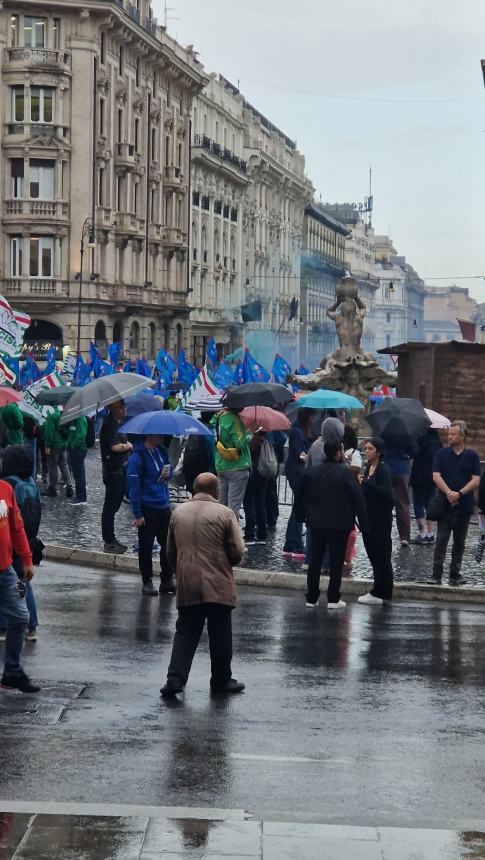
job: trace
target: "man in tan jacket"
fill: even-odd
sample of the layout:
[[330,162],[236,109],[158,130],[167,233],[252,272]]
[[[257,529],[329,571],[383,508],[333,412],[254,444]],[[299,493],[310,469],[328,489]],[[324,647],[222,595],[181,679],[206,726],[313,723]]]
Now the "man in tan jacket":
[[193,498],[179,506],[172,515],[168,534],[167,557],[176,575],[176,598],[178,614],[170,664],[168,669],[167,682],[160,692],[163,697],[171,697],[183,691],[187,682],[192,663],[206,620],[208,632],[211,663],[211,691],[215,693],[236,693],[244,691],[245,685],[231,677],[232,643],[231,613],[236,604],[236,589],[232,566],[241,561],[245,548],[240,529],[233,512],[218,502],[218,479],[213,474],[203,473],[195,479]]

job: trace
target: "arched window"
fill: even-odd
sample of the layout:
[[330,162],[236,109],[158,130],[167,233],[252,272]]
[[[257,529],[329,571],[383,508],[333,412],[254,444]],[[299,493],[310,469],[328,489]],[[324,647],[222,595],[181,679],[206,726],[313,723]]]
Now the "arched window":
[[157,335],[156,326],[154,322],[150,322],[148,328],[148,358],[152,359],[155,358],[156,353],[157,349]]
[[56,346],[63,347],[63,338],[62,329],[56,324],[46,320],[38,319],[32,319],[29,328],[25,331],[24,340],[24,344],[34,343],[41,341],[49,342]]
[[171,341],[170,330],[170,326],[168,323],[164,323],[163,328],[163,345],[165,350],[170,352]]
[[177,358],[178,354],[182,348],[182,326],[179,322],[176,327],[176,356]]
[[139,353],[140,349],[140,327],[138,322],[134,321],[131,326],[130,331],[130,352],[135,353]]
[[115,321],[113,328],[113,343],[123,343],[123,327],[121,321]]
[[94,336],[94,340],[96,345],[100,344],[104,344],[106,341],[106,326],[103,320],[98,320],[95,326]]

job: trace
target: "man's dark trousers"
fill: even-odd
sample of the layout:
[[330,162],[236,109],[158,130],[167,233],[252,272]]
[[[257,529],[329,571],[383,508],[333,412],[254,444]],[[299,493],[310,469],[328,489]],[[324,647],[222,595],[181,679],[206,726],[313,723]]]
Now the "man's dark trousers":
[[160,574],[161,582],[172,579],[172,572],[166,556],[166,546],[171,513],[170,507],[163,508],[155,508],[142,505],[142,514],[146,524],[138,528],[139,544],[139,567],[144,585],[152,579],[153,573],[152,552],[155,537],[160,545]]
[[114,519],[121,506],[125,491],[125,481],[124,472],[110,473],[108,472],[103,475],[103,482],[105,486],[105,496],[101,520],[103,541],[107,544],[112,544],[116,542],[114,527]]
[[187,682],[195,652],[207,618],[211,667],[211,689],[221,688],[231,679],[232,643],[232,607],[215,603],[203,603],[195,605],[179,608],[167,682],[175,687],[184,687]]
[[320,594],[319,582],[325,551],[328,545],[330,553],[330,576],[327,595],[328,603],[338,603],[340,599],[340,589],[343,565],[345,560],[346,549],[349,535],[349,531],[323,530],[311,528],[311,550],[310,561],[307,576],[307,603],[316,603]]
[[453,509],[445,514],[438,522],[436,541],[434,552],[433,565],[433,578],[438,580],[442,578],[445,559],[448,545],[451,534],[453,535],[450,569],[450,579],[459,578],[464,553],[467,534],[469,526],[469,518],[460,516],[456,510]]

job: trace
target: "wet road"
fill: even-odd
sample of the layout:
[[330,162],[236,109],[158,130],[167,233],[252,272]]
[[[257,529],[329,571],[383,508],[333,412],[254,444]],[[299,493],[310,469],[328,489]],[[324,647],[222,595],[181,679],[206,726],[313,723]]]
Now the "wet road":
[[323,606],[308,613],[301,595],[241,589],[239,607],[234,616],[234,674],[248,684],[244,695],[227,699],[211,698],[208,692],[209,664],[205,636],[197,656],[185,695],[174,703],[161,701],[158,693],[168,663],[175,618],[173,597],[143,598],[136,578],[47,563],[39,571],[36,585],[41,623],[38,643],[26,645],[26,669],[44,688],[38,699],[0,691],[0,764],[2,801],[107,803],[240,809],[264,819],[353,825],[485,830],[484,812],[485,718],[483,693],[485,677],[485,613],[475,606],[401,603],[373,610],[353,603],[341,614],[329,614]]
[[[91,549],[102,549],[100,522],[104,491],[101,479],[99,448],[88,451],[86,464],[89,506],[85,508],[73,508],[67,505],[61,489],[57,499],[44,498],[41,535],[45,543],[54,543]],[[276,530],[269,535],[266,546],[252,546],[244,560],[244,567],[290,572],[301,570],[301,565],[282,557],[287,520],[290,508],[281,504],[281,513]],[[401,549],[396,533],[395,537],[393,562],[396,581],[423,582],[430,577],[433,551],[432,546],[412,546],[406,549]],[[485,582],[485,558],[480,566],[474,561],[474,547],[478,534],[477,526],[471,525],[464,561],[463,569],[470,586],[483,586]],[[123,504],[116,521],[117,538],[131,547],[136,537],[131,524],[133,519],[129,505]],[[372,579],[371,570],[360,536],[357,542],[357,556],[354,563],[354,572],[356,577]],[[447,579],[447,570],[445,566],[445,582]]]

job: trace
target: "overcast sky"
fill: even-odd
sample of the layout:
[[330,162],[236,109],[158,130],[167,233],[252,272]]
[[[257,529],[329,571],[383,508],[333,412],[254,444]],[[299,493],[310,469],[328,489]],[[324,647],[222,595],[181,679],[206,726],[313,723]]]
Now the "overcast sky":
[[[369,164],[373,168],[374,224],[377,233],[390,233],[398,252],[406,257],[431,284],[458,283],[485,302],[485,280],[464,280],[458,276],[485,275],[485,94],[479,61],[485,56],[485,1],[481,0],[347,0],[207,0],[167,0],[171,7],[168,29],[183,45],[194,44],[207,71],[220,72],[239,86],[248,100],[296,141],[306,158],[306,170],[323,202],[362,201],[367,194]],[[163,0],[152,0],[156,16],[163,22]]]

